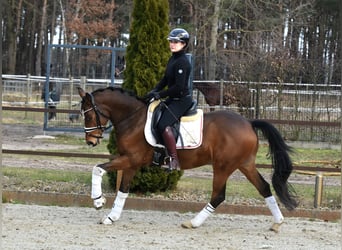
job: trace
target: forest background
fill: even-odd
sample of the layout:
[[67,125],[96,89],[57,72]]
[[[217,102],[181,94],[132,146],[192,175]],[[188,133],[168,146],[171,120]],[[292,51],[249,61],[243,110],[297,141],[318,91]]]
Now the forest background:
[[[338,84],[341,80],[341,19],[342,5],[339,0],[249,0],[245,1],[231,0],[213,0],[209,1],[193,0],[169,0],[169,28],[182,27],[188,30],[191,35],[191,41],[189,49],[196,59],[194,79],[215,80],[222,79],[236,81],[316,83],[325,84]],[[133,0],[4,0],[2,5],[3,11],[2,23],[3,27],[2,41],[3,49],[2,60],[4,74],[29,74],[38,76],[46,74],[46,50],[48,44],[68,44],[122,47],[127,47],[130,27],[132,20]]]

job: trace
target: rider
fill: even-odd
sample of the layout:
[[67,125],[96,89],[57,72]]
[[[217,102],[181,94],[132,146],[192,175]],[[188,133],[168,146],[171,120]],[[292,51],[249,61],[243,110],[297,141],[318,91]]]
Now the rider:
[[158,84],[146,95],[146,99],[154,98],[156,100],[162,98],[167,98],[164,102],[165,106],[157,127],[158,133],[162,135],[163,141],[169,156],[169,165],[170,169],[180,169],[176,148],[176,141],[171,126],[180,120],[180,117],[191,107],[192,99],[188,84],[191,70],[191,65],[185,54],[185,51],[189,43],[189,34],[185,29],[177,28],[171,31],[168,36],[169,46],[172,55],[169,59],[164,76]]

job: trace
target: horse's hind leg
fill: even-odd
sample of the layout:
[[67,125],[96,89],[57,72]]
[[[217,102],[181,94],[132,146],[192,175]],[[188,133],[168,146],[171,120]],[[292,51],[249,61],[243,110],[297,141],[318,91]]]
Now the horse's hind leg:
[[274,223],[270,229],[271,230],[277,232],[278,232],[279,228],[279,227],[283,222],[284,218],[280,210],[275,198],[272,194],[269,183],[265,180],[257,170],[254,164],[252,167],[246,168],[241,168],[240,170],[247,178],[256,188],[261,195],[265,198],[265,201],[273,216],[274,222]]
[[214,170],[213,186],[213,190],[210,202],[192,219],[189,221],[183,223],[182,226],[184,228],[196,228],[202,225],[207,218],[212,214],[213,214],[215,210],[225,199],[226,186],[226,182],[232,171],[226,172],[219,172],[219,173]]

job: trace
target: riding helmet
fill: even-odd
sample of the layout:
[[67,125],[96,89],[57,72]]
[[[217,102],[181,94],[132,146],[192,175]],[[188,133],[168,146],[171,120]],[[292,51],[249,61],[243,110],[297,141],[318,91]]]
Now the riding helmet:
[[184,48],[186,48],[188,45],[190,37],[189,33],[184,29],[180,28],[175,28],[169,33],[168,40],[171,41],[177,41],[184,42],[186,44]]

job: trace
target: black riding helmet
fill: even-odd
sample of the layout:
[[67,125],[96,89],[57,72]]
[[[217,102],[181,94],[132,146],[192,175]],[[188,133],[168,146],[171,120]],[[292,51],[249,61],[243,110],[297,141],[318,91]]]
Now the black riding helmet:
[[190,37],[189,33],[184,29],[180,28],[175,28],[169,33],[168,38],[169,41],[178,41],[183,42],[187,45],[184,46],[184,50],[188,45]]

